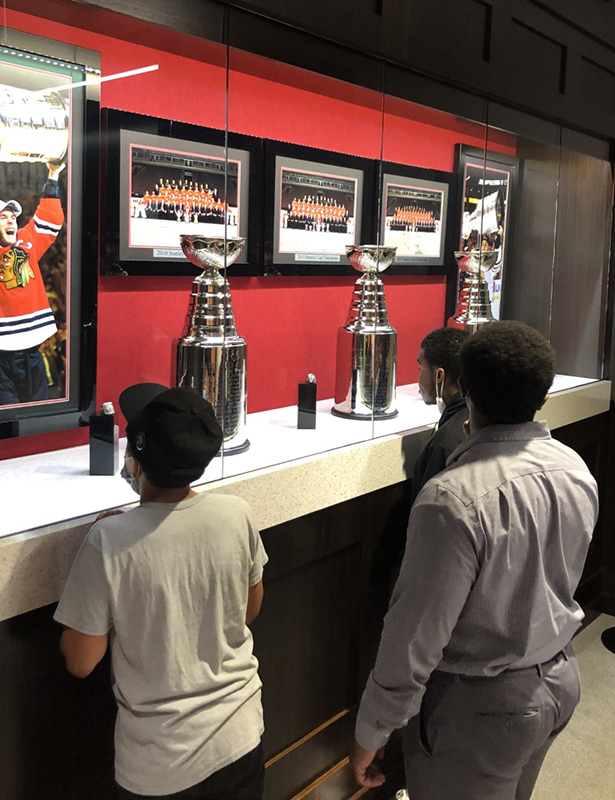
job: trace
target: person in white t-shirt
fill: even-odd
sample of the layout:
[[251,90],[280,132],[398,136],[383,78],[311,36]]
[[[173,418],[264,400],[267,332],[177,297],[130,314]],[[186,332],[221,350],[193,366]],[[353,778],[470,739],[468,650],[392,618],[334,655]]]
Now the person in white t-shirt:
[[60,645],[69,671],[77,677],[87,677],[102,659],[110,642],[118,713],[115,737],[116,798],[173,798],[177,800],[261,800],[264,770],[261,737],[264,729],[259,676],[249,624],[258,615],[263,597],[262,574],[267,558],[248,504],[238,497],[193,491],[190,487],[221,447],[222,432],[210,404],[191,389],[139,384],[123,391],[119,403],[128,422],[124,474],[140,497],[140,505],[125,513],[103,514],[90,531],[77,556],[54,618],[65,626]]

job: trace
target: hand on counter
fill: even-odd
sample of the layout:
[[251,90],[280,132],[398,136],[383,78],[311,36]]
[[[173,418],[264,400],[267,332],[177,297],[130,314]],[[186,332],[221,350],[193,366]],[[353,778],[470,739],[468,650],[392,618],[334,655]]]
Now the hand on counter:
[[382,758],[384,755],[384,748],[377,750],[367,750],[354,741],[350,756],[350,762],[355,779],[360,786],[372,788],[382,785],[386,780],[386,778],[377,765],[373,763],[375,758]]

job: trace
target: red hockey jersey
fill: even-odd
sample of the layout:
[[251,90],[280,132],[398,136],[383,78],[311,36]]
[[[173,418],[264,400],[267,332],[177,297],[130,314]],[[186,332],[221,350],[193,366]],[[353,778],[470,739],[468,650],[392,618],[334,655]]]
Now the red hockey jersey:
[[47,297],[38,261],[55,240],[65,219],[60,200],[56,198],[41,199],[34,215],[28,224],[18,230],[16,244],[8,247],[0,247],[0,350],[11,351],[24,350],[42,343],[58,330]]

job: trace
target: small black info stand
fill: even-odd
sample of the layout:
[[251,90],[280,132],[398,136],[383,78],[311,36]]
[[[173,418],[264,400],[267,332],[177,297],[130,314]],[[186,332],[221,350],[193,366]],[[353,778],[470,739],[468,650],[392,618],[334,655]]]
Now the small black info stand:
[[119,469],[119,426],[115,424],[114,409],[112,403],[104,403],[101,408],[101,414],[92,414],[89,420],[90,434],[90,475],[114,475]]
[[311,372],[307,376],[304,382],[299,382],[298,387],[298,420],[297,427],[300,429],[316,429],[316,415],[317,387],[316,378]]

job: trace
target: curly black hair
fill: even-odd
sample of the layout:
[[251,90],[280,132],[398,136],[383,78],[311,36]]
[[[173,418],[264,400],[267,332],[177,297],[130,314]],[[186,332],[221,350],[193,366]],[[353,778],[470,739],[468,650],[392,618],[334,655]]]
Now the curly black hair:
[[470,336],[469,332],[454,328],[440,328],[431,332],[422,340],[421,345],[425,359],[432,368],[441,368],[445,370],[446,377],[456,382],[460,375],[460,353],[462,346]]
[[489,324],[483,327],[470,337],[461,350],[461,379],[474,406],[491,424],[512,424],[532,421],[537,410],[541,407],[553,381],[555,373],[555,353],[550,343],[539,331],[523,323],[514,321],[506,321]]

